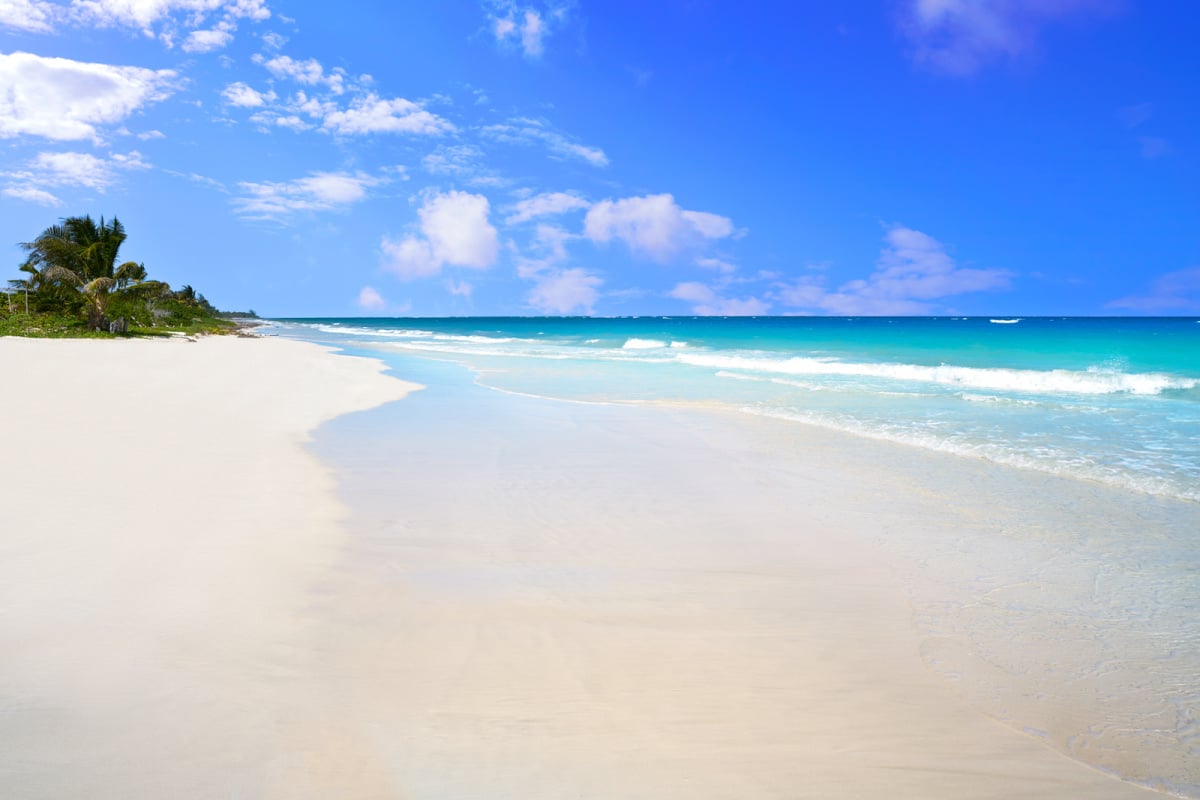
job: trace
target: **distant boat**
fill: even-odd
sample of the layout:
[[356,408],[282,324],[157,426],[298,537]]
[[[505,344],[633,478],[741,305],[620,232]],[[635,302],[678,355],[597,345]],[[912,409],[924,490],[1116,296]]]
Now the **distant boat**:
[[1018,323],[1023,320],[1020,318],[1013,319],[990,319],[989,321],[994,324],[1013,324]]

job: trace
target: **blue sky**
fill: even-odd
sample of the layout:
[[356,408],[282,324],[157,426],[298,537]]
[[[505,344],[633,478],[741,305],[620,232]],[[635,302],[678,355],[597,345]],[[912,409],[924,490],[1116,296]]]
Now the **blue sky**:
[[195,286],[219,306],[275,316],[598,314],[1200,314],[1200,47],[1200,7],[1179,3],[1108,0],[887,0],[846,3],[581,0],[419,0],[336,3],[276,0],[0,0],[0,221],[15,278],[24,242],[62,216],[118,214],[131,235],[121,256],[144,262],[152,277]]

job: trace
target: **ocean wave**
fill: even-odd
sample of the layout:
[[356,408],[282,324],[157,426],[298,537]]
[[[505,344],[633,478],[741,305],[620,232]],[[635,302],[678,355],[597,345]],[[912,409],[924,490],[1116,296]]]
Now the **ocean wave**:
[[500,337],[466,334],[447,334],[419,329],[403,329],[369,328],[343,325],[338,323],[327,325],[313,325],[314,329],[327,333],[368,337],[419,339],[452,342],[484,344],[503,344],[522,341],[531,342],[534,340],[524,340],[513,337]]
[[1021,322],[1023,318],[1012,318],[1010,319],[989,319],[989,322],[993,324],[1015,324]]
[[1004,368],[977,368],[942,365],[934,366],[894,363],[859,363],[801,357],[779,358],[682,353],[676,357],[681,363],[724,370],[739,370],[792,375],[842,377],[864,377],[932,383],[951,387],[1027,393],[1071,394],[1110,394],[1157,395],[1169,390],[1188,390],[1200,386],[1200,379],[1178,377],[1160,373],[1127,373],[1101,369],[1044,371]]
[[318,324],[310,326],[319,331],[340,335],[345,335],[379,337],[398,338],[396,337],[408,338],[428,336],[434,336],[435,332],[422,330],[398,329],[383,329],[348,326],[337,323],[327,324]]
[[668,347],[668,343],[661,340],[652,339],[630,338],[622,345],[622,349],[627,350],[635,350],[658,349]]
[[1008,466],[1032,470],[1077,480],[1082,479],[1146,494],[1200,502],[1200,493],[1191,482],[1183,484],[1154,474],[1148,470],[1123,470],[1092,461],[1080,455],[1043,447],[1033,452],[1017,452],[997,443],[973,442],[923,431],[869,423],[851,418],[833,417],[817,413],[799,412],[760,406],[748,406],[740,409],[745,413],[805,424],[875,440],[895,443],[948,454],[976,458]]

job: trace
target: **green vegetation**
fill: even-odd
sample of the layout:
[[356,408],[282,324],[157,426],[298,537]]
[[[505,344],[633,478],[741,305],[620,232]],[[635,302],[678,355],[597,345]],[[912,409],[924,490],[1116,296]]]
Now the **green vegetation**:
[[133,335],[166,335],[173,332],[196,333],[229,333],[237,326],[189,285],[175,291],[165,282],[148,279],[145,265],[131,261],[119,262],[119,252],[128,235],[118,219],[96,221],[86,216],[66,218],[44,230],[34,241],[20,244],[28,255],[19,268],[26,277],[8,281],[8,291],[0,291],[0,335],[55,337]]

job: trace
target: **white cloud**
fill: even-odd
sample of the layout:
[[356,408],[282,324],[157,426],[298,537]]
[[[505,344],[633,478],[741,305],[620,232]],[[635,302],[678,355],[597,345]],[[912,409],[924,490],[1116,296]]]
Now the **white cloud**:
[[385,236],[381,243],[384,259],[384,268],[406,280],[437,275],[445,264],[485,270],[495,262],[499,249],[498,233],[488,220],[490,205],[485,196],[458,191],[429,195],[418,213],[422,237],[409,235],[399,241]]
[[223,47],[230,41],[238,19],[264,20],[271,14],[264,0],[73,0],[69,3],[54,3],[43,0],[0,0],[0,26],[42,33],[52,32],[58,25],[131,28],[172,46],[181,27],[199,28],[215,18],[216,24],[205,30],[194,30],[186,39],[183,49],[188,52],[206,52]]
[[0,0],[0,26],[38,33],[47,33],[53,31],[53,23],[56,15],[60,9],[52,4],[41,0]]
[[1142,313],[1179,313],[1200,311],[1200,266],[1166,273],[1158,277],[1153,281],[1147,294],[1121,298],[1107,303],[1105,308],[1124,309]]
[[505,39],[516,32],[516,23],[510,16],[509,18],[495,19],[493,22],[493,32],[497,40],[501,41]]
[[450,145],[439,147],[433,152],[422,158],[422,166],[428,173],[450,175],[467,176],[475,174],[480,168],[479,162],[483,155],[480,149],[472,145]]
[[840,315],[905,315],[934,313],[938,307],[930,301],[966,293],[1005,289],[1010,285],[1012,273],[998,269],[980,269],[959,267],[946,251],[943,243],[921,232],[896,224],[885,233],[885,245],[874,272],[869,278],[849,281],[832,292],[825,290],[822,275],[806,276],[793,284],[779,287],[777,298],[786,305]]
[[364,97],[354,99],[348,108],[327,113],[324,118],[323,129],[342,135],[381,133],[407,133],[429,135],[438,135],[455,130],[454,126],[447,120],[424,109],[414,102],[401,98],[385,100],[371,93]]
[[432,197],[420,210],[421,228],[433,247],[435,254],[446,263],[485,269],[495,261],[498,251],[498,238],[496,230],[488,221],[490,204],[485,196],[453,191]]
[[660,262],[668,261],[684,249],[696,246],[706,241],[728,237],[734,233],[732,221],[728,218],[706,212],[687,211],[678,206],[670,193],[597,202],[589,211],[585,219],[585,234],[595,242],[607,242],[615,238],[624,241],[632,251]]
[[236,82],[227,86],[222,92],[222,96],[229,104],[237,107],[250,108],[262,107],[269,102],[273,102],[276,98],[275,92],[262,93],[241,82]]
[[470,298],[473,291],[473,285],[465,281],[456,281],[452,279],[446,281],[446,287],[448,292],[453,296],[457,296]]
[[232,32],[219,29],[191,31],[182,46],[183,51],[191,53],[206,53],[226,47],[233,38]]
[[381,242],[384,269],[394,273],[404,280],[431,277],[440,273],[443,263],[434,255],[431,244],[426,240],[411,236],[398,240],[385,236]]
[[504,220],[509,225],[522,223],[536,218],[559,215],[572,211],[587,208],[589,203],[576,195],[563,192],[550,192],[537,195],[517,202],[512,213]]
[[369,286],[364,286],[360,291],[357,298],[357,305],[364,310],[375,311],[380,311],[387,307],[387,302],[377,290]]
[[361,173],[336,173],[318,172],[304,178],[286,182],[238,183],[243,195],[232,200],[237,214],[250,219],[278,219],[298,212],[331,210],[348,206],[366,199],[368,188],[387,183],[387,179],[374,177]]
[[514,252],[518,276],[522,278],[535,278],[557,265],[567,260],[566,242],[579,237],[568,232],[560,227],[540,222],[536,227],[530,246],[537,257],[530,257],[519,253],[514,242],[510,242],[509,246]]
[[345,73],[338,68],[328,73],[316,59],[298,60],[282,55],[267,59],[259,54],[252,59],[268,70],[277,79],[289,79],[300,84],[312,86],[324,86],[337,96],[345,92]]
[[163,139],[167,137],[159,130],[152,129],[152,130],[145,131],[136,135],[138,139],[143,141]]
[[544,313],[565,315],[574,312],[590,314],[599,297],[598,287],[603,283],[602,279],[581,268],[573,268],[545,274],[540,277],[528,296],[528,302],[534,308]]
[[88,153],[72,152],[42,152],[25,164],[23,169],[0,174],[11,182],[5,191],[6,195],[46,205],[57,205],[58,198],[46,190],[53,187],[66,187],[95,190],[102,193],[119,180],[119,174],[124,171],[147,169],[151,166],[145,162],[136,150],[124,154],[112,153],[103,158]]
[[524,54],[529,57],[540,57],[543,52],[542,38],[545,33],[545,27],[541,15],[532,9],[524,11],[524,22],[521,28],[521,43]]
[[17,186],[15,187],[8,187],[2,190],[3,195],[45,206],[56,207],[64,205],[58,197],[47,191],[30,186]]
[[735,272],[737,268],[734,264],[721,259],[706,257],[696,258],[696,264],[702,268],[716,271],[727,274]]
[[544,53],[544,39],[549,35],[552,23],[556,25],[565,23],[568,17],[569,5],[563,4],[552,6],[544,13],[531,6],[522,6],[511,0],[491,0],[491,28],[496,41],[503,45],[518,44],[523,54],[528,58],[538,58]]
[[407,133],[421,135],[439,135],[456,131],[454,125],[415,102],[400,98],[385,99],[372,92],[363,92],[363,87],[371,82],[368,75],[349,82],[349,88],[357,93],[345,108],[333,98],[346,92],[343,74],[339,71],[330,77],[315,60],[297,61],[282,56],[266,62],[260,55],[257,60],[277,75],[289,77],[299,82],[329,89],[311,96],[302,89],[279,103],[274,92],[260,92],[240,82],[228,85],[222,94],[226,101],[235,106],[259,109],[249,119],[265,131],[275,127],[285,127],[297,131],[318,128],[325,132],[340,135],[360,135],[380,133]]
[[561,159],[580,159],[594,166],[605,167],[610,163],[602,149],[581,144],[572,141],[562,134],[552,129],[545,121],[526,118],[517,118],[506,124],[498,124],[487,126],[481,129],[482,133],[492,139],[506,143],[528,145],[540,142],[545,145],[553,157]]
[[987,61],[998,58],[1019,56],[1035,47],[1040,29],[1050,23],[1067,18],[1104,15],[1118,7],[1116,0],[907,0],[901,28],[914,45],[913,58],[918,63],[950,74],[970,74]]
[[117,124],[148,104],[165,99],[175,90],[176,72],[76,61],[62,58],[48,58],[22,52],[0,55],[0,139],[31,135],[61,141],[89,139],[100,140],[99,126]]
[[176,16],[182,17],[193,26],[202,24],[205,19],[218,14],[225,20],[246,19],[261,21],[270,17],[270,12],[264,0],[72,0],[72,12],[78,21],[104,27],[111,26],[137,28],[147,35],[155,35],[154,26],[163,22],[167,30],[156,35],[169,41]]
[[698,282],[683,282],[676,285],[668,296],[691,303],[693,313],[702,316],[760,316],[768,313],[771,304],[756,297],[736,298],[721,297],[713,288]]

